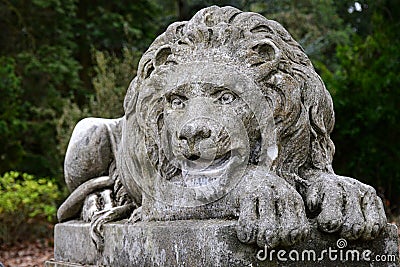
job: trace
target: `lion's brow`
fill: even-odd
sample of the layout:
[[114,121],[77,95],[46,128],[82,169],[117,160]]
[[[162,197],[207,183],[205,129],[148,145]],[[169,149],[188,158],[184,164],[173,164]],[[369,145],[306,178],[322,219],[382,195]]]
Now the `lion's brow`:
[[178,95],[191,97],[200,96],[210,96],[222,91],[230,91],[232,90],[228,88],[220,85],[217,85],[209,83],[205,83],[193,82],[195,83],[184,84],[172,89],[173,90],[169,91],[168,95]]

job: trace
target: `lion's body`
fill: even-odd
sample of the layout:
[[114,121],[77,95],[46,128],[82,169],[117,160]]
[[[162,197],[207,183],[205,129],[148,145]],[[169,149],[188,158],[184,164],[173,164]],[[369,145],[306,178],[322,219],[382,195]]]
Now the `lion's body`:
[[[381,202],[373,189],[352,179],[335,175],[332,169],[334,146],[329,136],[335,123],[332,100],[321,79],[300,46],[280,24],[255,13],[243,12],[231,7],[212,7],[200,10],[190,21],[174,23],[150,45],[140,61],[137,76],[129,86],[124,103],[125,116],[118,121],[118,134],[121,138],[116,149],[110,149],[111,139],[100,144],[102,161],[94,164],[95,169],[107,171],[105,159],[115,159],[118,178],[134,203],[142,208],[142,220],[206,219],[211,218],[238,218],[238,238],[244,242],[273,246],[293,244],[306,236],[309,228],[306,216],[306,205],[310,216],[318,216],[319,227],[326,232],[340,231],[347,238],[372,238],[380,232],[386,221]],[[70,180],[73,189],[94,174],[81,169],[81,177]],[[100,136],[106,139],[114,135],[107,133]],[[68,165],[75,160],[69,157]]]

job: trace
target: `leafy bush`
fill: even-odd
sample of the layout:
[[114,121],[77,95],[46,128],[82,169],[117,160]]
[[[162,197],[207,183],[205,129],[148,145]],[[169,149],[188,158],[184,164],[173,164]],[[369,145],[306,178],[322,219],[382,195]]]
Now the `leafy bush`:
[[32,175],[12,171],[4,174],[0,179],[0,243],[11,243],[16,242],[22,239],[28,239],[34,237],[39,237],[49,232],[49,225],[54,221],[57,209],[57,204],[61,198],[62,194],[57,185],[52,179],[46,178],[36,178]]

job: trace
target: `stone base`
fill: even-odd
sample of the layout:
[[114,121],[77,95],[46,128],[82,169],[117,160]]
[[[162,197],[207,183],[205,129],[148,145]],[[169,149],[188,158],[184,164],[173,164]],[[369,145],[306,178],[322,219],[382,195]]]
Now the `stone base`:
[[101,266],[188,266],[192,267],[215,266],[317,266],[398,266],[399,257],[397,227],[389,224],[382,236],[375,240],[362,242],[354,241],[347,242],[334,235],[322,234],[314,228],[309,240],[289,248],[269,250],[261,249],[254,245],[246,245],[237,240],[235,229],[236,221],[216,220],[193,221],[141,222],[134,224],[127,224],[123,221],[109,224],[104,225],[105,245],[103,253],[97,252],[89,234],[89,224],[78,221],[72,221],[55,225],[55,260],[46,263],[46,267]]

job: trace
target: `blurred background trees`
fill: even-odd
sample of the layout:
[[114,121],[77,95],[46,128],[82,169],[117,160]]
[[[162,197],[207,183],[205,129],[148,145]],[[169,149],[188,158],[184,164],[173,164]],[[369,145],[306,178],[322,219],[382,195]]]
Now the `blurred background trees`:
[[123,97],[130,81],[135,75],[138,59],[157,35],[163,32],[170,23],[177,20],[187,20],[200,9],[213,4],[234,6],[246,11],[258,12],[283,24],[306,51],[333,97],[336,114],[336,125],[332,136],[337,149],[334,162],[336,173],[354,177],[375,187],[386,200],[388,212],[396,209],[400,199],[400,143],[397,139],[400,135],[398,123],[400,104],[399,93],[400,5],[394,0],[361,0],[357,1],[309,0],[223,0],[219,1],[203,0],[136,0],[132,1],[78,0],[0,0],[0,176],[10,171],[33,174],[37,177],[54,177],[59,186],[63,186],[62,164],[66,146],[73,127],[79,119],[88,116],[117,117],[121,115]]

